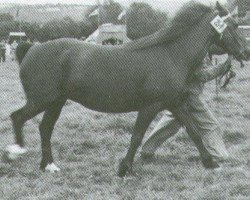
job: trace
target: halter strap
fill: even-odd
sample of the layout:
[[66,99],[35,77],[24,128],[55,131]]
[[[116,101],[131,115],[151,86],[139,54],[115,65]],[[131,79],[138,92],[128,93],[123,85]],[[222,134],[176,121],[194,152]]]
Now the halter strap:
[[221,18],[218,14],[210,23],[216,31],[220,34],[226,29],[227,25],[222,18],[222,16]]
[[221,17],[223,20],[224,21],[229,18],[233,16],[229,13],[228,15]]
[[[225,24],[225,20],[233,16],[231,14],[230,12],[228,15],[222,17],[222,18]],[[220,40],[222,40],[224,30],[220,35]]]
[[225,20],[231,17],[231,16],[230,12],[228,15],[221,17],[218,15],[211,21],[211,24],[219,34],[220,36],[220,40],[222,39],[224,30],[226,29],[227,25],[225,22]]

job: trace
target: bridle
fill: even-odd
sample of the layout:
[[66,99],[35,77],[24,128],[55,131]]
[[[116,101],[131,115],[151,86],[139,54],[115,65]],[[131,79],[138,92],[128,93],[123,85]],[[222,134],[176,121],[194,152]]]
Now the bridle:
[[216,16],[210,23],[216,31],[218,34],[219,32],[220,38],[221,41],[223,37],[223,33],[227,27],[227,23],[226,25],[225,20],[231,17],[231,16],[230,12],[228,15],[221,17],[218,15],[216,15]]
[[[229,13],[228,15],[221,17],[225,24],[226,24],[225,20],[232,17],[233,16]],[[220,35],[220,40],[222,40],[224,30]]]

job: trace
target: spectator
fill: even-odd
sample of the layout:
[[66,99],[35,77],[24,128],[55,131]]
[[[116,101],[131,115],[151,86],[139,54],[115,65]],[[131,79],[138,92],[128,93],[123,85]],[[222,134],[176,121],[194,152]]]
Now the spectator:
[[5,62],[6,58],[6,43],[3,39],[0,44],[0,62]]
[[6,59],[9,58],[10,58],[11,52],[11,47],[9,43],[7,41],[6,44],[6,52],[5,56],[6,54]]
[[15,51],[18,45],[18,43],[16,41],[15,39],[11,45],[11,57],[12,61],[15,60]]

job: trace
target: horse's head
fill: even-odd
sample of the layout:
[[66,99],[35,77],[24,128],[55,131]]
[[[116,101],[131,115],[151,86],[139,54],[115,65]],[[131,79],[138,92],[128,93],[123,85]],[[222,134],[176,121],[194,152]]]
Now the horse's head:
[[232,54],[237,60],[246,60],[250,59],[250,51],[248,47],[247,46],[247,40],[243,36],[239,30],[237,21],[233,18],[231,16],[229,12],[217,2],[216,5],[216,12],[218,12],[218,15],[211,21],[211,25],[213,26],[216,33],[215,34],[214,40],[215,44],[223,48],[228,54]]

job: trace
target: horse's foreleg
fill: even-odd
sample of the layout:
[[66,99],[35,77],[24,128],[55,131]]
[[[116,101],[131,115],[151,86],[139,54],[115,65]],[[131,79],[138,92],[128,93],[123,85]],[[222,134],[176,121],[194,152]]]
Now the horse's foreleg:
[[13,125],[15,137],[15,143],[16,144],[7,146],[6,150],[8,159],[14,160],[15,159],[26,152],[26,150],[24,147],[24,142],[23,138],[22,131],[23,126],[26,121],[32,118],[41,112],[45,110],[45,107],[43,106],[36,106],[32,104],[28,103],[24,106],[24,107],[16,111],[11,114],[11,117]]
[[53,129],[56,122],[59,117],[62,108],[66,100],[62,100],[64,101],[55,102],[48,106],[45,111],[42,121],[39,127],[41,139],[42,156],[42,160],[40,166],[40,168],[44,171],[46,170],[51,172],[60,171],[60,169],[53,164],[53,160],[51,148],[51,142],[50,142]]
[[128,151],[125,157],[121,162],[119,166],[118,172],[118,176],[120,177],[124,177],[125,176],[127,171],[131,171],[132,169],[132,165],[134,158],[136,152],[141,143],[145,133],[148,127],[158,112],[162,110],[162,103],[158,103],[152,105],[145,108],[140,111],[137,118],[134,132],[131,138],[130,146]]

